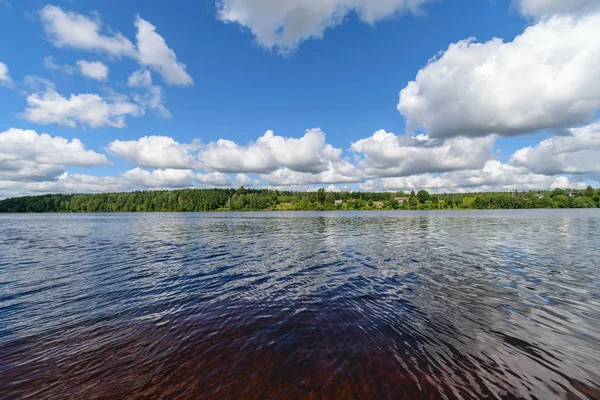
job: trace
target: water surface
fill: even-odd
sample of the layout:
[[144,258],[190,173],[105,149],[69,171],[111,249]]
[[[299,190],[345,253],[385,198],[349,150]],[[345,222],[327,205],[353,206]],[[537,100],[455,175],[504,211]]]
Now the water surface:
[[523,211],[275,213],[210,214],[120,214],[0,215],[0,398],[106,398],[301,399],[440,399],[449,398],[600,399],[600,212],[595,210],[537,210]]

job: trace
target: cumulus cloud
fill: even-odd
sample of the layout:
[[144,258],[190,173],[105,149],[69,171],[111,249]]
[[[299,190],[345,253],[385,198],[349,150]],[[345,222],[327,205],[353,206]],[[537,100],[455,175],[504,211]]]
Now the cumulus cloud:
[[337,185],[330,185],[325,188],[325,190],[328,192],[346,192],[351,191],[350,187],[346,185],[341,187]]
[[38,134],[32,130],[25,130],[12,128],[7,131],[0,133],[0,152],[6,156],[13,155],[16,157],[30,159],[40,163],[63,165],[91,166],[100,165],[106,165],[110,164],[105,155],[99,154],[90,150],[86,150],[82,142],[78,139],[69,140],[61,137],[53,137],[47,134]]
[[[310,129],[300,138],[287,138],[274,135],[273,131],[268,131],[256,141],[244,146],[239,145],[234,142],[222,139],[202,146],[198,140],[189,144],[180,143],[169,137],[161,136],[147,136],[135,141],[113,141],[108,146],[108,150],[112,155],[122,158],[139,167],[191,170],[197,168],[208,172],[195,175],[198,182],[214,186],[255,186],[260,183],[246,173],[259,173],[261,179],[274,186],[298,185],[324,183],[358,182],[361,172],[347,160],[341,158],[341,151],[325,143],[325,135],[320,129]],[[237,174],[234,181],[227,173]]]
[[256,179],[251,178],[249,175],[242,173],[238,173],[237,175],[236,173],[235,181],[236,185],[249,187],[259,185],[260,181]]
[[125,120],[127,116],[137,117],[144,114],[144,108],[137,104],[129,101],[123,96],[117,96],[110,99],[105,99],[96,94],[73,94],[68,98],[62,96],[53,87],[47,87],[43,93],[33,93],[27,97],[27,107],[21,116],[28,121],[43,124],[50,124],[54,123],[74,128],[79,124],[95,128],[105,126],[121,128],[126,127]]
[[[119,32],[104,31],[99,16],[95,13],[92,18],[73,12],[65,12],[59,6],[47,5],[39,11],[46,35],[52,44],[59,48],[66,47],[82,50],[107,54],[114,57],[126,56],[135,59],[140,65],[150,68],[161,75],[169,85],[189,86],[193,84],[193,79],[186,71],[186,66],[177,60],[175,52],[167,46],[165,39],[156,32],[156,27],[139,16],[135,20],[137,47],[128,39]],[[100,65],[95,65],[93,70],[88,69],[90,78],[100,76]]]
[[122,179],[115,177],[102,177],[86,174],[70,174],[65,172],[61,174],[54,179],[34,182],[22,182],[11,180],[4,180],[0,179],[0,198],[26,195],[30,195],[50,193],[89,193],[112,192],[122,191],[124,189]]
[[540,19],[554,15],[565,14],[579,15],[600,10],[600,2],[597,0],[516,0],[515,2],[520,11],[524,15]]
[[135,187],[154,188],[174,188],[191,187],[195,178],[195,174],[190,170],[172,169],[157,169],[152,171],[148,171],[137,167],[136,168],[125,172],[122,176],[129,184]]
[[218,173],[196,174],[189,170],[160,169],[149,171],[140,168],[136,168],[114,176],[98,176],[87,174],[72,174],[61,171],[52,177],[37,181],[20,181],[5,177],[0,170],[0,199],[8,197],[48,193],[87,193],[124,192],[134,190],[150,190],[201,187],[219,187],[240,186],[240,182],[231,180],[227,175]]
[[275,187],[302,186],[313,184],[325,184],[348,183],[353,183],[362,181],[360,173],[353,164],[346,160],[342,160],[337,162],[330,162],[326,170],[316,173],[294,171],[286,167],[280,168],[268,174],[263,174],[259,177],[269,185]]
[[415,137],[399,136],[380,129],[370,137],[357,141],[350,146],[353,151],[364,155],[365,159],[359,164],[367,176],[386,177],[404,176],[425,173],[445,172],[458,170],[482,168],[486,161],[491,159],[495,138],[491,136],[484,138],[456,138],[444,141],[432,140],[423,135]]
[[516,167],[496,160],[489,160],[482,169],[450,172],[438,175],[430,174],[422,174],[405,177],[389,178],[384,178],[379,181],[368,181],[358,186],[363,190],[408,190],[425,189],[437,192],[462,192],[485,191],[499,191],[531,189],[551,189],[559,187],[563,188],[568,187],[574,188],[585,187],[581,182],[574,182],[563,176],[550,176],[532,173],[525,168]]
[[132,73],[128,78],[128,87],[150,87],[152,84],[152,79],[150,71],[146,70],[137,70]]
[[48,57],[44,57],[43,62],[44,67],[51,70],[61,71],[62,72],[71,75],[75,72],[75,68],[70,65],[66,64],[61,64],[57,63],[55,58],[52,56],[46,56]]
[[543,141],[537,146],[523,148],[514,153],[508,162],[513,166],[524,167],[535,173],[547,175],[568,174],[581,174],[600,173],[600,121],[581,128],[570,129],[571,136],[557,136]]
[[509,43],[497,38],[481,44],[470,38],[453,44],[440,56],[430,61],[400,93],[398,109],[407,119],[407,131],[413,131],[423,128],[431,138],[444,138],[460,136],[484,136],[493,133],[508,137],[550,128],[564,128],[589,122],[600,108],[600,70],[597,66],[600,62],[600,13],[577,18],[569,16],[558,16],[546,19],[528,28]]
[[322,38],[326,29],[333,27],[342,23],[349,14],[354,13],[364,22],[372,24],[382,19],[410,12],[416,14],[422,12],[422,5],[432,0],[280,0],[276,1],[268,0],[217,0],[218,15],[221,20],[225,22],[238,24],[249,29],[255,37],[259,44],[269,49],[276,48],[280,53],[285,54],[294,51],[300,43],[305,40]]
[[0,86],[4,85],[5,86],[12,86],[13,82],[11,77],[10,76],[8,67],[4,63],[0,62]]
[[60,48],[67,47],[89,51],[99,51],[116,57],[127,56],[135,56],[135,47],[128,39],[118,32],[113,32],[103,33],[102,24],[97,14],[92,18],[73,12],[65,12],[59,7],[51,5],[47,5],[41,9],[39,13],[46,35],[53,45]]
[[14,187],[18,187],[21,183],[31,181],[44,181],[55,177],[64,172],[64,168],[62,166],[54,164],[41,164],[34,161],[18,158],[11,156],[9,157],[5,154],[0,154],[0,180],[14,181],[15,183]]
[[65,166],[75,166],[90,167],[110,164],[105,155],[87,149],[79,139],[68,140],[61,137],[54,137],[47,134],[39,134],[32,130],[25,130],[12,128],[0,134],[0,180],[12,179],[16,181],[31,180],[41,180],[55,177],[63,172]]
[[207,169],[230,173],[241,172],[265,172],[277,169],[277,163],[271,155],[267,147],[255,144],[251,144],[248,146],[241,146],[232,141],[224,139],[221,139],[216,142],[208,144],[202,151],[200,156],[203,163]]
[[246,146],[241,146],[231,141],[222,139],[207,145],[200,154],[201,159],[205,167],[212,170],[223,172],[243,172],[266,173],[274,171],[280,166],[298,172],[317,173],[325,171],[329,168],[329,163],[340,159],[341,151],[325,143],[325,135],[319,128],[307,130],[304,136],[298,139],[276,136],[272,131],[268,131],[256,141]]
[[150,68],[161,75],[169,85],[189,86],[193,84],[193,79],[186,71],[186,66],[178,61],[174,51],[168,47],[163,37],[156,33],[156,27],[149,22],[138,16],[135,22],[137,30],[136,36],[138,53],[137,58],[141,64]]
[[146,136],[134,141],[124,141],[116,140],[108,144],[108,151],[115,156],[122,158],[131,163],[137,166],[151,168],[184,169],[193,169],[198,167],[198,162],[193,153],[199,146],[196,144],[182,144],[169,137],[161,136]]
[[229,175],[218,172],[212,172],[210,173],[202,174],[200,173],[196,175],[196,179],[203,184],[207,184],[211,186],[224,187],[230,187],[234,185]]
[[333,164],[341,171],[341,166],[346,164],[341,158],[342,149],[336,149],[325,142],[325,134],[319,129],[310,129],[300,138],[288,138],[275,135],[272,131],[268,131],[256,141],[244,146],[229,140],[222,139],[202,146],[198,140],[188,144],[180,143],[169,137],[163,136],[147,136],[135,141],[112,141],[107,148],[112,154],[138,166],[150,168],[201,169],[211,172],[244,174],[249,173],[259,173],[268,174],[279,169],[308,174],[329,173]]
[[342,157],[341,151],[326,144],[324,133],[317,129],[308,130],[302,138],[287,138],[276,136],[270,131],[245,147],[232,142],[202,145],[198,140],[186,145],[166,136],[148,136],[132,141],[113,141],[106,147],[109,153],[135,165],[134,169],[109,177],[65,173],[65,167],[72,165],[89,167],[109,164],[106,156],[87,150],[78,139],[68,140],[34,132],[13,129],[0,134],[0,195],[52,192],[93,192],[192,187],[230,187],[266,185],[271,188],[284,189],[313,190],[318,185],[334,190],[356,183],[361,190],[402,190],[425,189],[438,192],[499,191],[519,189],[542,189],[560,187],[580,187],[600,172],[597,161],[600,152],[600,123],[570,130],[570,136],[553,137],[536,146],[518,150],[507,163],[489,159],[495,138],[432,140],[425,136],[401,137],[382,131],[352,144],[351,150],[358,154],[354,161]]
[[188,170],[172,170],[168,169],[148,171],[140,168],[136,168],[115,176],[98,176],[87,174],[72,174],[65,172],[58,172],[55,176],[36,181],[32,180],[20,181],[0,174],[0,199],[8,197],[49,193],[88,193],[125,192],[133,190],[150,190],[188,188],[197,187],[196,185],[213,187],[220,186],[223,181],[210,174],[202,178]]
[[80,73],[84,76],[96,80],[103,81],[108,78],[109,69],[104,63],[96,61],[95,62],[91,62],[84,60],[78,60],[76,63],[80,69]]

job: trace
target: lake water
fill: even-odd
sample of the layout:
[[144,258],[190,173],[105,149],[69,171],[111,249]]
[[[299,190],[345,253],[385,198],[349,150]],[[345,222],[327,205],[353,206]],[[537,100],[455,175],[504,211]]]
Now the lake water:
[[82,398],[329,399],[436,399],[451,398],[600,399],[600,210],[535,210],[529,211],[146,214],[0,215],[0,398]]

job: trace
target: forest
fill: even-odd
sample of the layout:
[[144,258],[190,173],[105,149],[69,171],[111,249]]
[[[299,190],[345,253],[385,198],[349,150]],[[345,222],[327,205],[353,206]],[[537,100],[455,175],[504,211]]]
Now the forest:
[[9,198],[0,201],[0,213],[45,213],[114,212],[193,212],[216,211],[324,211],[347,210],[427,210],[450,209],[521,209],[544,208],[600,208],[600,191],[589,186],[582,190],[557,189],[550,191],[531,191],[431,194],[425,190],[410,193],[398,192],[328,192],[323,189],[310,192],[298,192],[261,189],[194,189],[92,194],[54,194]]

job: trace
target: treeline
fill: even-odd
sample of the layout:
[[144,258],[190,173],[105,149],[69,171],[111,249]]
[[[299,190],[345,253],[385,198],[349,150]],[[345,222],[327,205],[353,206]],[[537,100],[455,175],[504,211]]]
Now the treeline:
[[179,212],[276,210],[280,211],[297,210],[372,210],[376,209],[397,210],[468,209],[520,209],[543,208],[593,208],[600,207],[600,191],[590,187],[584,190],[566,190],[490,193],[431,194],[424,190],[407,194],[403,192],[390,193],[358,192],[327,192],[323,189],[313,192],[296,192],[261,189],[191,189],[167,191],[142,191],[123,193],[81,194],[56,194],[11,198],[0,201],[0,213],[83,212]]

